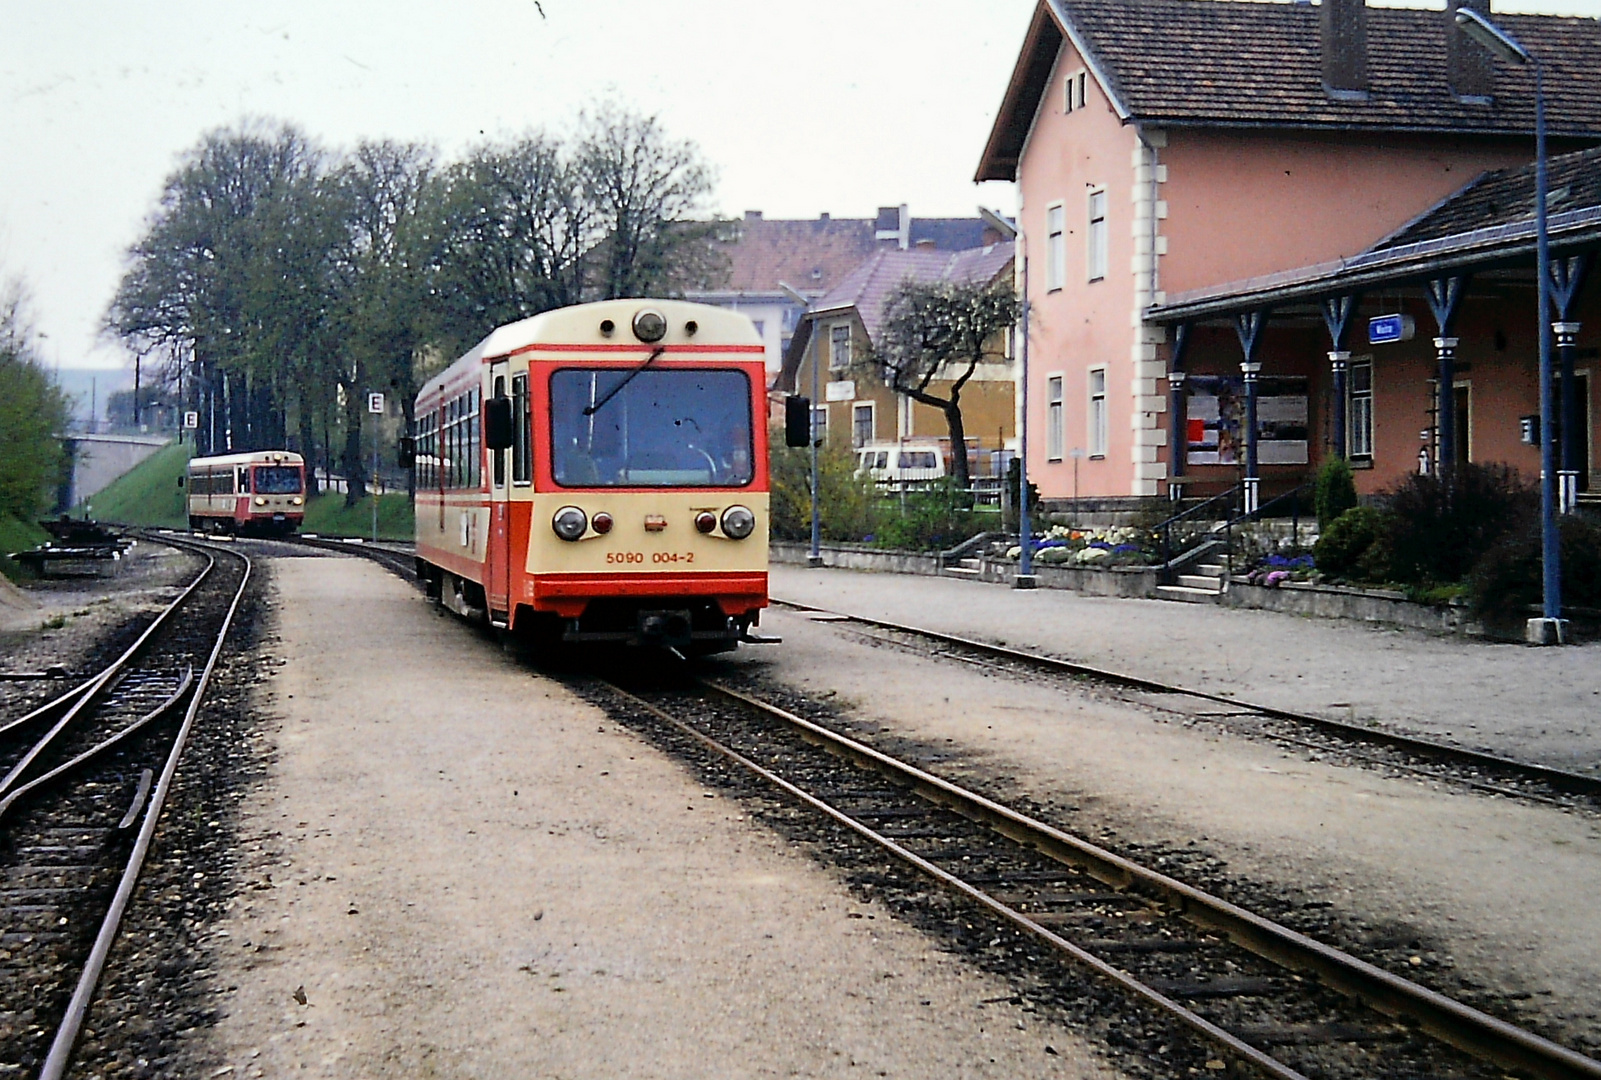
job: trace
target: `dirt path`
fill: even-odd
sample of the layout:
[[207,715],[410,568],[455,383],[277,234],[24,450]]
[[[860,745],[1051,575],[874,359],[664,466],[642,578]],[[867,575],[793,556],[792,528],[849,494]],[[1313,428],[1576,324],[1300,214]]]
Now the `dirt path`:
[[516,666],[458,623],[432,614],[415,592],[363,560],[301,558],[276,563],[283,669],[265,701],[280,723],[272,777],[243,806],[248,882],[215,941],[215,983],[228,992],[225,1016],[208,1036],[221,1076],[559,1078],[804,1076],[987,1077],[1111,1076],[1075,1039],[1002,1002],[1010,989],[932,947],[926,938],[849,895],[830,875],[722,799],[709,798],[685,770],[555,684]]

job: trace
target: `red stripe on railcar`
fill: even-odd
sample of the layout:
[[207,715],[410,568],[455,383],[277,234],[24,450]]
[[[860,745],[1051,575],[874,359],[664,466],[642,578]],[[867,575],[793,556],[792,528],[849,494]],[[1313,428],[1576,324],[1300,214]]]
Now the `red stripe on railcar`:
[[690,574],[653,573],[541,574],[532,575],[535,610],[551,611],[568,618],[580,617],[590,600],[601,598],[645,596],[704,597],[714,598],[725,615],[745,615],[767,605],[768,574],[764,571],[710,571]]

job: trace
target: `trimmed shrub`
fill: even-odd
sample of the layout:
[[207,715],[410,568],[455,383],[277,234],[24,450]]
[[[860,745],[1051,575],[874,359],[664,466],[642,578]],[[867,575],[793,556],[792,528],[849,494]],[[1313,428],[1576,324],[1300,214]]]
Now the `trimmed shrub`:
[[877,528],[872,541],[878,546],[895,550],[924,551],[946,550],[983,531],[984,526],[968,505],[969,497],[957,485],[953,478],[947,477],[921,490],[906,493],[903,501],[897,497],[885,497],[877,508]]
[[[871,480],[857,475],[858,457],[851,449],[826,443],[819,450],[819,509],[822,538],[830,542],[861,542],[873,532],[875,520],[875,492]],[[811,504],[810,497],[810,450],[783,446],[781,429],[776,431],[770,443],[771,515],[772,538],[780,540],[799,541],[810,539]]]
[[1348,462],[1342,457],[1331,456],[1324,461],[1317,474],[1314,492],[1314,503],[1320,533],[1328,528],[1330,524],[1348,510],[1357,506],[1358,501],[1353,474]]
[[[1529,607],[1540,605],[1543,593],[1543,575],[1540,531],[1537,521],[1506,536],[1481,558],[1468,581],[1468,599],[1474,614],[1491,619],[1511,620],[1527,616]],[[1559,521],[1562,597],[1565,608],[1601,608],[1601,526],[1567,515]]]
[[[1316,568],[1331,577],[1367,580],[1383,580],[1385,568],[1374,564],[1385,560],[1370,558],[1370,551],[1376,547],[1383,547],[1387,523],[1383,514],[1372,508],[1358,506],[1348,509],[1336,518],[1322,532],[1312,552]],[[1380,572],[1373,577],[1374,569]]]
[[1476,565],[1505,536],[1523,531],[1538,509],[1538,494],[1536,488],[1523,482],[1514,468],[1499,464],[1467,464],[1456,467],[1449,481],[1436,474],[1410,476],[1388,491],[1385,502],[1390,546],[1389,575],[1392,580],[1410,585],[1452,584],[1464,581]]

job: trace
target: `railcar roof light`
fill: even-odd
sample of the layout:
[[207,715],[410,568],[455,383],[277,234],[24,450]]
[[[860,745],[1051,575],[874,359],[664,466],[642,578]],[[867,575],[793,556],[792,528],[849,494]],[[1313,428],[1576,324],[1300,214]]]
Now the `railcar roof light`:
[[575,506],[566,506],[557,510],[552,520],[553,531],[562,539],[568,541],[576,541],[582,538],[589,525],[588,519],[583,510]]
[[721,521],[724,534],[733,539],[741,540],[750,536],[754,530],[755,524],[754,513],[747,507],[737,504],[727,508],[723,513]]
[[642,309],[633,316],[632,328],[635,335],[641,342],[654,343],[661,340],[666,335],[667,325],[665,317],[654,309]]

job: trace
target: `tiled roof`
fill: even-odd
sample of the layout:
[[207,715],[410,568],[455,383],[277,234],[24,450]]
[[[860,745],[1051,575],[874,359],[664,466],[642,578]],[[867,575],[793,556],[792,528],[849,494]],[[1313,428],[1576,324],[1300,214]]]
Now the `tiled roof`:
[[[1447,16],[1443,11],[1385,8],[1366,9],[1370,94],[1363,100],[1336,99],[1324,89],[1319,40],[1319,10],[1315,5],[1228,0],[1041,0],[980,165],[978,179],[1010,179],[1064,34],[1080,48],[1122,118],[1151,124],[1524,135],[1533,131],[1533,72],[1495,60],[1493,95],[1487,103],[1458,97],[1448,85],[1446,64]],[[1544,63],[1549,127],[1552,135],[1601,140],[1601,21],[1591,18],[1496,14],[1493,18]]]
[[[876,251],[808,309],[813,315],[855,311],[870,341],[876,339],[883,323],[885,307],[891,292],[909,279],[921,282],[947,281],[965,283],[993,281],[1011,269],[1015,256],[1015,244],[1010,241],[953,252],[924,249],[903,250],[887,248]],[[802,360],[810,338],[812,319],[803,322],[791,341],[777,386],[789,388]]]
[[[1531,166],[1488,172],[1375,246],[1377,251],[1524,220],[1532,220],[1535,212],[1535,167]],[[1548,212],[1553,215],[1587,207],[1601,207],[1601,148],[1551,158],[1548,164]]]
[[[873,219],[837,219],[771,220],[752,215],[730,223],[730,238],[724,246],[731,268],[726,291],[767,293],[779,291],[781,281],[809,295],[825,293],[887,242],[874,240],[879,223]],[[936,248],[945,251],[975,247],[981,244],[985,225],[979,218],[911,218],[911,243],[932,239]]]
[[812,311],[821,313],[855,308],[870,339],[876,338],[883,321],[884,309],[891,292],[906,281],[930,282],[947,281],[966,283],[990,281],[1010,266],[1014,258],[1014,244],[1007,242],[984,247],[952,252],[887,249],[876,252],[813,305]]

